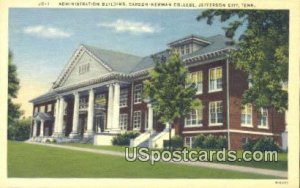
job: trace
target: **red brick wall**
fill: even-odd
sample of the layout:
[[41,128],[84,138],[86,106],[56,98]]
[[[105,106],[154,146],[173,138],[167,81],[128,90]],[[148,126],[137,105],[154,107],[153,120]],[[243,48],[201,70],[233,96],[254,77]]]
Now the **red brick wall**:
[[253,127],[242,127],[241,124],[241,105],[242,107],[241,99],[244,92],[244,91],[248,89],[248,85],[247,76],[244,72],[235,69],[233,65],[231,63],[230,70],[229,79],[230,87],[229,85],[230,91],[229,90],[230,96],[230,129],[237,129],[247,131],[252,131],[274,133],[278,133],[282,132],[285,128],[285,122],[284,113],[279,113],[274,110],[268,110],[268,123],[269,127],[268,129],[264,129],[258,128],[258,115],[257,110],[254,105],[252,108],[252,121]]

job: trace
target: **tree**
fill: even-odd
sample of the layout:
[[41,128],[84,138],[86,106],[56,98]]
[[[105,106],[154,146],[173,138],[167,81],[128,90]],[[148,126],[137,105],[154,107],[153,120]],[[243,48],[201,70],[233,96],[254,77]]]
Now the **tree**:
[[289,21],[289,16],[288,11],[276,11],[222,10],[208,10],[201,13],[197,18],[198,21],[206,19],[207,24],[212,24],[215,18],[220,19],[221,22],[230,21],[227,27],[224,28],[227,37],[232,38],[236,35],[238,29],[242,27],[246,27],[245,31],[240,36],[236,45],[238,49],[230,52],[230,61],[234,63],[237,69],[240,69],[249,75],[249,81],[252,86],[244,92],[242,99],[242,104],[253,103],[258,109],[265,108],[275,109],[277,111],[283,111],[287,109],[287,91],[283,90],[283,84],[286,84],[288,80],[288,59]]
[[[194,109],[202,107],[201,101],[195,98],[196,90],[194,84],[187,84],[187,77],[188,71],[184,64],[181,60],[178,54],[172,53],[168,59],[163,58],[153,57],[155,63],[155,67],[149,73],[150,79],[144,81],[144,96],[149,98],[151,104],[152,104],[154,112],[158,116],[160,121],[167,124],[172,125],[176,119],[185,116]],[[169,138],[169,150],[171,146],[171,138]],[[169,130],[169,137],[171,137],[171,127]]]
[[22,113],[20,109],[20,105],[19,104],[15,104],[13,103],[13,99],[17,98],[18,91],[20,87],[19,84],[19,80],[17,77],[17,70],[16,66],[12,63],[13,56],[11,52],[9,52],[8,61],[8,126],[11,126],[15,120],[19,118],[20,117]]
[[13,124],[8,127],[8,139],[11,140],[23,141],[29,139],[30,135],[31,118],[25,118],[17,120],[13,123]]

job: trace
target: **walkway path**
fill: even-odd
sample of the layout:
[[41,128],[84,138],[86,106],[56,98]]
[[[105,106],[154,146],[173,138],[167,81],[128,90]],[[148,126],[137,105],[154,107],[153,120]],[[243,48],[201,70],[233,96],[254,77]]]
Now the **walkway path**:
[[[284,178],[287,178],[287,171],[272,170],[268,169],[264,169],[249,167],[231,165],[214,163],[210,162],[187,162],[181,161],[183,162],[171,162],[173,163],[185,165],[203,167],[208,168],[212,168],[224,170],[235,171],[247,173],[251,173],[258,174],[273,176]],[[51,144],[40,143],[32,142],[26,142],[30,144],[42,145],[50,147],[60,148],[73,150],[80,151],[89,152],[99,154],[103,154],[116,156],[125,157],[125,153],[113,151],[98,149],[85,148],[72,146],[63,145]]]

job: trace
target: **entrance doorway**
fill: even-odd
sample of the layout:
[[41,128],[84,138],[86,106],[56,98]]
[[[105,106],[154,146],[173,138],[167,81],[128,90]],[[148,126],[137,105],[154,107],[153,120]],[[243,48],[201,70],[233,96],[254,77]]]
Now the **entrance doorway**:
[[100,113],[95,116],[95,131],[96,133],[100,133],[104,131],[106,120],[106,114],[103,112]]

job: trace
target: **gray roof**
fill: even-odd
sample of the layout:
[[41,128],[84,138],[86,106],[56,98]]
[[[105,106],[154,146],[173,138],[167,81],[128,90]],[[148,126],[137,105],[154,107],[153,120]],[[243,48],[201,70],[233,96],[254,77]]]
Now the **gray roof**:
[[[225,48],[232,47],[231,43],[231,39],[224,37],[226,36],[221,35],[217,35],[204,39],[210,42],[210,44],[190,54],[184,55],[183,54],[182,59],[186,59],[189,58],[206,54],[212,52],[220,50]],[[155,66],[155,64],[152,58],[152,56],[146,56],[132,69],[131,73],[132,73],[150,68]],[[168,57],[169,55],[169,50],[166,50],[153,55],[160,57],[163,56]],[[189,35],[188,37],[184,37],[184,39],[186,39],[190,37],[195,37],[195,35]]]
[[193,34],[186,36],[182,38],[176,40],[169,43],[168,45],[176,45],[177,43],[181,43],[183,41],[190,39],[197,39],[203,42],[204,43],[210,43],[210,41],[205,37],[198,35]]
[[56,92],[52,91],[49,91],[29,101],[30,102],[35,102],[33,103],[43,101],[47,99],[48,100],[54,100],[56,96]]
[[84,47],[114,71],[122,73],[128,73],[140,62],[142,58],[134,55],[124,53],[108,50],[95,47],[86,45],[83,45]]
[[232,47],[232,43],[231,45],[232,40],[222,35],[217,35],[207,38],[208,41],[211,42],[210,44],[190,54],[188,54],[181,57],[184,59],[185,59],[196,56],[204,55],[204,54],[220,50],[225,48]]
[[164,57],[168,58],[170,54],[170,50],[164,50],[164,51],[154,54],[150,56],[147,56],[143,58],[142,59],[137,65],[137,66],[134,67],[131,72],[132,73],[143,70],[151,68],[155,66],[155,64],[153,60],[153,56],[158,57],[156,58],[160,58]]
[[33,119],[36,120],[41,121],[41,120],[45,121],[52,120],[54,119],[52,115],[48,113],[42,112],[38,112],[34,114]]

